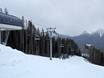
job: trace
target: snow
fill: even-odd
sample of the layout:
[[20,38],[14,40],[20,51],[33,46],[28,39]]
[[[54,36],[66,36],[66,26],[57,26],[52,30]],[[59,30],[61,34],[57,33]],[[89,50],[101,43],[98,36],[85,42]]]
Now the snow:
[[99,29],[92,33],[93,34],[97,34],[101,37],[100,38],[104,35],[104,29]]
[[100,29],[97,31],[101,38],[104,34],[104,29]]
[[71,57],[68,59],[64,60],[53,58],[52,62],[51,60],[50,62],[49,58],[37,56],[24,54],[23,52],[19,51],[15,50],[17,49],[12,49],[12,48],[1,45],[0,46],[0,78],[104,78],[104,67],[92,64],[91,64],[84,59],[84,58],[76,56]]
[[87,43],[86,46],[91,47],[92,45]]

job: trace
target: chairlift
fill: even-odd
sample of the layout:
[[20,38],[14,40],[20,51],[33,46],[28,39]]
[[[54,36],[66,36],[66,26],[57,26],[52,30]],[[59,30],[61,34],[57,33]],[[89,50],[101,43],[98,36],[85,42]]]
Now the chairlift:
[[36,41],[40,40],[40,36],[38,34],[34,33],[33,36],[33,38],[34,36]]
[[60,47],[64,47],[64,44],[60,44]]
[[36,42],[37,41],[41,39],[39,37],[35,37]]

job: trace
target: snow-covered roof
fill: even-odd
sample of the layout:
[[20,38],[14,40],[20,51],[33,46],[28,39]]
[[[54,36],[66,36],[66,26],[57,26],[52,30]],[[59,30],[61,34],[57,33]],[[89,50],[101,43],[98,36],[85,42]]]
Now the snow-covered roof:
[[0,13],[0,29],[3,30],[8,30],[6,29],[12,30],[16,30],[21,29],[24,25],[24,21],[21,19],[15,16],[6,14],[1,12]]

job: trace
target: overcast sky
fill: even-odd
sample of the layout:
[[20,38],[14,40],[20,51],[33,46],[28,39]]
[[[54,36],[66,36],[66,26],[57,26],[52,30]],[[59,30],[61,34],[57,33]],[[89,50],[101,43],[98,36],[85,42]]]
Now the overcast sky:
[[44,28],[47,27],[54,27],[58,28],[56,30],[61,33],[63,34],[70,35],[77,35],[86,30],[87,31],[91,32],[96,30],[99,29],[104,28],[104,0],[0,0],[0,7],[3,8],[8,8],[10,14],[12,14],[18,16],[25,16],[25,18],[32,20],[34,23],[42,25]]

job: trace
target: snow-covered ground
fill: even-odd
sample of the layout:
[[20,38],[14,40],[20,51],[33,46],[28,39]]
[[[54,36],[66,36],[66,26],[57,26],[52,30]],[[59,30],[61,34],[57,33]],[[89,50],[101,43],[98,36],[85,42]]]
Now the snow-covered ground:
[[21,52],[16,50],[9,47],[6,47],[2,45],[0,45],[0,78],[104,78],[104,67],[95,65],[89,63],[84,59],[81,57],[76,56],[70,57],[70,59],[65,60],[55,59],[55,58],[51,61],[50,62],[49,58],[41,57],[39,56],[27,55]]

